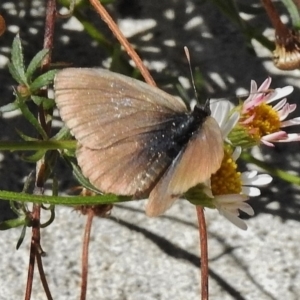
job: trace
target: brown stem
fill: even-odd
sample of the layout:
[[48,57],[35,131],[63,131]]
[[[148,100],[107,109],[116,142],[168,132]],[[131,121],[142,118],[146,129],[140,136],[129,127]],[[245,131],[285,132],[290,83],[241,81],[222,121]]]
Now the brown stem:
[[[42,265],[41,255],[42,251],[41,244],[40,223],[41,209],[41,205],[34,204],[32,212],[32,237],[31,242],[29,263],[27,284],[26,289],[25,296],[25,300],[29,300],[31,298],[32,286],[34,272],[35,258],[37,259],[37,263],[40,276],[44,289],[48,299],[52,299],[52,298],[46,279]],[[51,56],[53,45],[54,27],[56,11],[56,0],[48,0],[46,10],[45,30],[44,41],[43,49],[50,49],[48,54],[42,63],[41,69],[44,71],[48,69],[50,65],[51,61]],[[44,158],[37,162],[36,170],[35,189],[34,194],[44,194],[44,184],[46,179],[45,174],[45,163]],[[41,124],[46,131],[46,132],[50,132],[51,128],[51,123],[46,124],[45,119],[46,113],[41,107],[39,110],[39,119]]]
[[87,286],[88,268],[88,264],[89,246],[91,230],[92,222],[94,216],[94,212],[92,207],[88,209],[87,219],[85,229],[83,242],[82,259],[82,276],[81,291],[80,300],[85,300],[86,298]]
[[272,24],[276,32],[276,34],[279,38],[284,37],[289,34],[289,31],[287,27],[283,24],[277,11],[271,0],[261,0],[267,13]]
[[[47,3],[46,11],[45,28],[43,48],[45,49],[49,49],[48,53],[45,57],[41,65],[41,69],[42,71],[46,71],[49,69],[51,62],[52,53],[54,37],[55,22],[57,14],[56,9],[56,0],[48,0]],[[46,116],[53,113],[52,109],[48,110],[48,111],[43,109],[41,106],[39,109],[39,119],[41,123],[46,132],[47,132],[50,136],[52,123],[49,120],[48,124],[45,120],[48,118]]]
[[41,259],[44,254],[43,250],[41,249],[38,251],[36,251],[36,255],[37,265],[39,272],[42,284],[48,300],[53,300],[48,284],[46,278],[43,267],[42,260],[43,259]]
[[29,263],[27,279],[27,282],[25,294],[25,300],[29,300],[31,297],[33,279],[34,271],[35,260],[37,249],[37,244],[39,243],[40,239],[39,223],[40,217],[40,207],[39,205],[33,204],[33,211],[31,215],[32,219],[32,234],[30,250]]
[[201,272],[201,299],[204,300],[208,300],[209,296],[208,275],[208,260],[207,239],[207,234],[204,210],[201,206],[196,206],[199,227],[200,243],[200,252],[201,262],[200,266]]
[[149,85],[156,86],[156,85],[152,77],[140,58],[136,52],[128,41],[122,33],[115,22],[113,20],[104,7],[99,1],[100,0],[90,0],[91,4],[101,17],[104,22],[106,23],[120,43],[125,49],[128,54],[132,59],[141,73],[145,80]]
[[56,15],[56,0],[48,0],[47,2],[46,13],[45,28],[44,39],[43,48],[45,49],[49,49],[49,52],[44,59],[41,66],[42,70],[43,71],[48,69],[50,65],[52,53],[54,36],[54,30]]

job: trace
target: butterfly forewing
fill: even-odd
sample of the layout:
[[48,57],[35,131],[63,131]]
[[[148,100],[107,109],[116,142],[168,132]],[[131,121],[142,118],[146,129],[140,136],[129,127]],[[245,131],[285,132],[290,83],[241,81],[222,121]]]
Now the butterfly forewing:
[[71,69],[60,71],[55,80],[55,99],[63,120],[79,142],[80,146],[77,152],[77,159],[83,173],[95,187],[102,191],[124,195],[139,194],[146,191],[154,185],[172,162],[172,158],[168,157],[165,152],[166,143],[163,138],[167,127],[171,126],[178,113],[186,113],[186,108],[182,101],[144,83],[113,73],[100,69]]
[[80,143],[90,147],[97,148],[107,147],[120,140],[125,139],[130,136],[145,132],[150,131],[158,124],[170,118],[177,112],[183,112],[187,111],[185,104],[181,101],[156,88],[150,86],[144,83],[124,76],[100,69],[81,69],[72,68],[65,69],[58,73],[55,80],[55,98],[62,118]]

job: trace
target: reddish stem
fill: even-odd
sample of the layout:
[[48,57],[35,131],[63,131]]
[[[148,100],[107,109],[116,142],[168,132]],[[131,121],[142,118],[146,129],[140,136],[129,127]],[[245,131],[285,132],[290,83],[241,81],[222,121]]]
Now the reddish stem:
[[32,234],[30,250],[29,265],[28,269],[27,282],[25,294],[25,300],[29,300],[31,297],[33,279],[34,271],[35,260],[37,249],[37,244],[39,244],[40,240],[40,233],[39,229],[40,221],[39,223],[40,217],[40,206],[36,204],[33,204],[32,221]]
[[[37,263],[40,276],[47,298],[47,299],[51,300],[52,298],[46,279],[42,263],[41,256],[43,252],[41,246],[40,222],[41,210],[41,206],[34,203],[32,213],[32,235],[31,242],[29,263],[28,272],[28,276],[25,294],[25,300],[29,300],[31,297],[34,272],[35,258],[37,259]],[[42,63],[41,69],[44,71],[48,69],[50,65],[51,61],[51,51],[53,47],[54,25],[55,21],[56,9],[56,0],[48,0],[46,10],[45,30],[44,41],[44,49],[50,49],[50,51]],[[44,190],[45,174],[45,164],[44,159],[41,159],[37,164],[36,168],[37,172],[35,183],[35,194],[43,194]],[[50,132],[51,126],[51,122],[47,125],[45,121],[45,117],[46,113],[41,107],[39,110],[39,119],[41,124],[46,131],[46,132]]]
[[156,84],[149,72],[136,52],[128,41],[122,33],[115,22],[113,20],[99,0],[90,0],[90,2],[95,9],[101,17],[104,22],[106,23],[120,43],[125,49],[128,54],[132,59],[135,63],[137,67],[140,71],[145,80],[149,85],[156,86]]
[[87,215],[87,219],[85,229],[83,242],[82,261],[82,276],[81,291],[80,300],[85,300],[86,298],[87,287],[88,269],[89,248],[90,236],[91,232],[91,228],[94,215],[94,213],[93,208],[89,208],[88,211]]
[[287,27],[283,24],[277,11],[271,0],[261,0],[267,13],[272,24],[276,32],[276,35],[280,38],[284,37],[283,38],[287,35],[289,35],[289,31]]
[[196,206],[199,227],[200,245],[200,253],[201,261],[200,265],[201,273],[201,299],[204,300],[208,300],[209,296],[208,275],[208,260],[207,239],[207,234],[204,210],[201,206]]

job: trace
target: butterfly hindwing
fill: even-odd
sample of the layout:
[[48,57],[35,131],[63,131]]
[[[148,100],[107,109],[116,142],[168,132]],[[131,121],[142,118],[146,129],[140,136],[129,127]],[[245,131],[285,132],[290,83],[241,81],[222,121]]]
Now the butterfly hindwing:
[[146,209],[147,216],[158,216],[168,209],[176,199],[190,188],[209,179],[211,175],[219,169],[224,155],[222,136],[220,129],[216,121],[211,117],[207,117],[202,126],[194,134],[186,146],[173,161],[168,169],[151,192],[149,198]]

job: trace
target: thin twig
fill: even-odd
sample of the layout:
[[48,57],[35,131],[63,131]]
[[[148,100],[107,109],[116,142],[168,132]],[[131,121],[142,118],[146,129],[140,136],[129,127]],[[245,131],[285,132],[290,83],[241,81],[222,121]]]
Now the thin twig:
[[32,234],[30,250],[29,262],[27,280],[27,281],[24,300],[29,300],[31,297],[33,278],[34,272],[35,258],[37,249],[36,245],[39,241],[39,234],[40,234],[39,230],[40,210],[40,205],[33,204],[32,221]]
[[88,269],[89,248],[90,236],[91,232],[91,228],[94,215],[94,212],[92,207],[91,206],[88,210],[86,223],[83,241],[82,260],[82,276],[81,291],[80,300],[85,300],[86,298],[87,287]]
[[200,243],[200,252],[201,262],[200,266],[201,272],[201,299],[204,300],[208,300],[209,298],[208,274],[208,260],[207,239],[207,234],[204,210],[201,206],[196,206],[199,227]]
[[136,65],[136,66],[140,71],[145,80],[149,85],[156,86],[156,84],[149,72],[136,52],[128,41],[122,33],[115,22],[113,20],[104,7],[99,1],[100,0],[90,0],[90,2],[94,8],[98,13],[101,17],[103,21],[107,23],[108,26],[111,30],[120,43],[125,49],[128,54],[132,59]]
[[46,277],[44,271],[42,261],[42,257],[44,253],[42,249],[39,250],[41,251],[36,251],[36,255],[37,265],[39,272],[42,284],[48,300],[53,300],[49,287],[47,283]]

